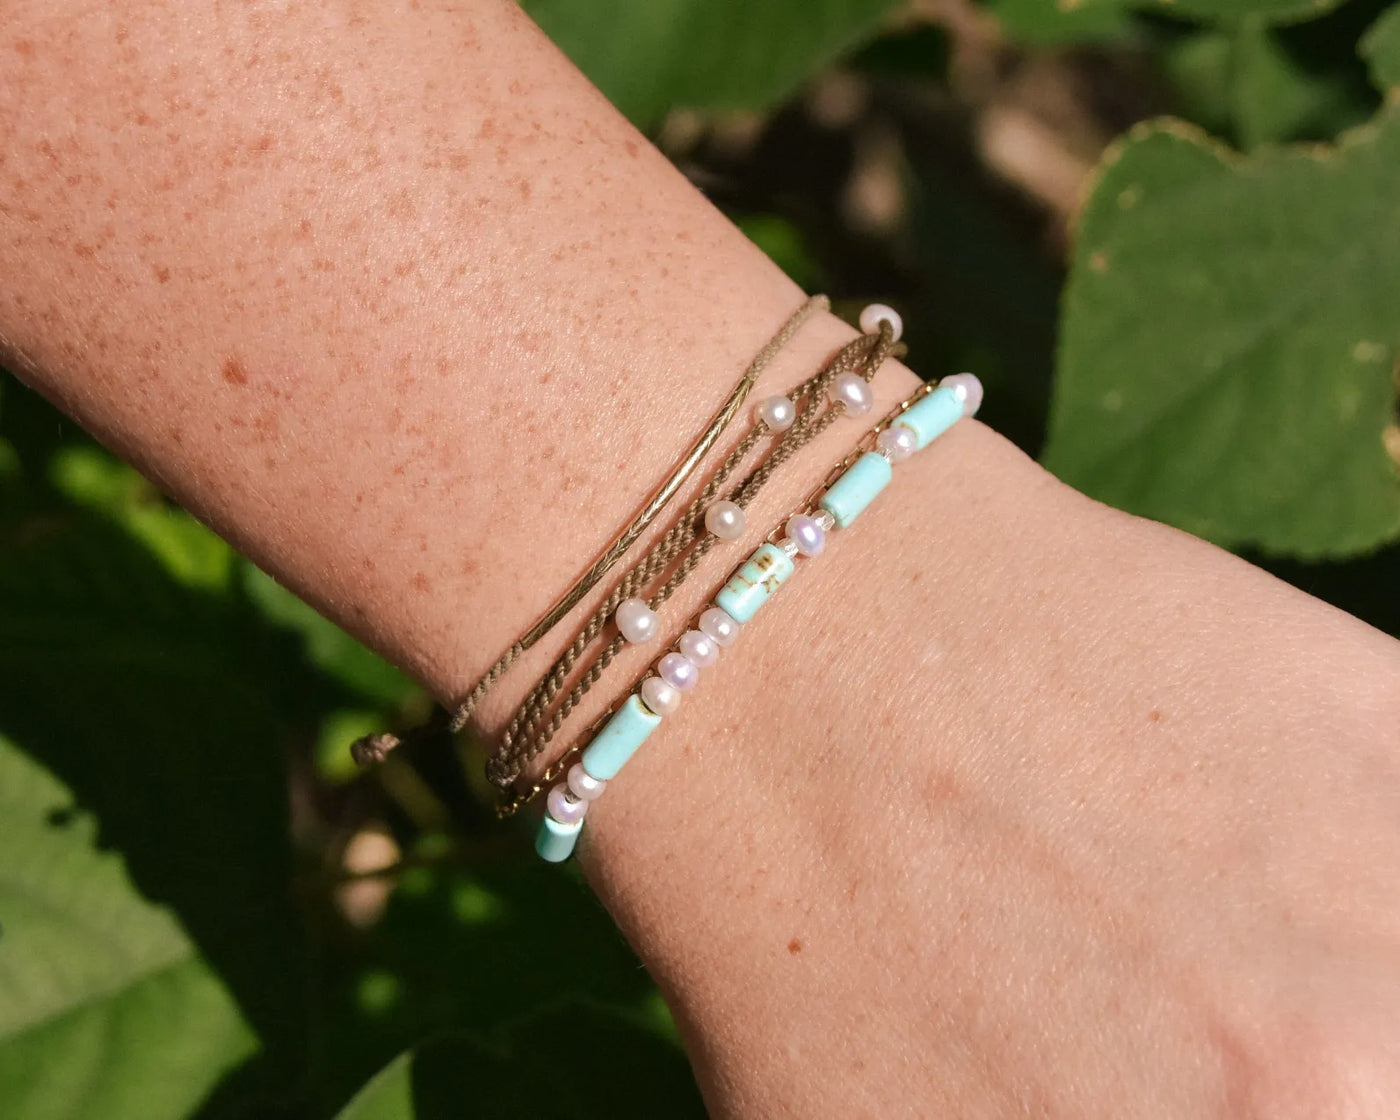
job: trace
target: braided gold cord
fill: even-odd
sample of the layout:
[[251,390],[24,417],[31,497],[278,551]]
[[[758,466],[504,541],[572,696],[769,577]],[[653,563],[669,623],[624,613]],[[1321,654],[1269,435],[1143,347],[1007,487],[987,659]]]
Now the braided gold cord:
[[[717,413],[644,507],[570,588],[520,637],[505,651],[450,714],[446,728],[453,733],[460,732],[483,697],[514,663],[572,610],[632,546],[691,476],[738,414],[761,373],[808,319],[831,306],[826,296],[818,295],[807,298],[755,356]],[[351,744],[350,753],[361,767],[378,763],[402,742],[399,737],[387,732],[364,736]]]
[[[757,425],[704,487],[672,529],[625,576],[584,625],[575,640],[539,682],[520,707],[487,766],[488,777],[501,790],[503,815],[509,815],[540,792],[540,781],[531,782],[523,793],[514,789],[526,765],[544,750],[575,708],[627,642],[616,634],[575,684],[551,717],[545,714],[581,655],[607,624],[618,604],[638,591],[678,555],[686,553],[675,571],[647,600],[653,610],[668,600],[719,540],[711,535],[699,536],[700,516],[718,494],[721,482],[763,432]],[[831,381],[841,373],[858,371],[868,382],[889,356],[902,352],[887,324],[877,334],[861,336],[841,349],[831,361],[791,392],[793,401],[806,403],[793,426],[783,433],[767,457],[729,494],[729,499],[742,507],[751,502],[782,464],[846,413],[844,403],[833,402],[823,409],[818,404]],[[557,761],[546,770],[543,781],[558,774]]]
[[[638,688],[650,669],[643,671],[630,687],[614,700],[567,749],[558,756],[534,779],[521,786],[512,787],[498,803],[496,809],[497,817],[503,819],[512,816],[562,776],[600,728]],[[879,433],[887,429],[906,411],[937,387],[937,382],[927,382],[888,412],[853,445],[850,451],[829,470],[823,479],[802,501],[797,509],[804,512],[816,510],[820,497],[862,455],[874,447]],[[778,521],[765,539],[774,544],[782,536],[784,520]],[[616,641],[619,646],[624,643],[619,637]]]

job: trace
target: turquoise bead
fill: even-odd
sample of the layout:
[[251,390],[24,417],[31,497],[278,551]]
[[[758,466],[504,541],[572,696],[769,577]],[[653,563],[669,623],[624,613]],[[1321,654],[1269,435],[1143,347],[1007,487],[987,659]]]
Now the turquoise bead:
[[739,623],[748,623],[764,603],[794,571],[794,562],[782,549],[771,543],[766,543],[759,548],[732,576],[715,598],[715,603]]
[[866,452],[837,479],[821,498],[820,506],[830,514],[838,527],[844,528],[851,524],[856,518],[891,481],[892,469],[888,459],[876,452]]
[[653,713],[644,706],[639,696],[633,693],[611,717],[583,752],[580,760],[586,772],[598,780],[611,780],[662,721],[662,717]]
[[963,405],[951,387],[941,387],[929,393],[899,416],[894,423],[907,428],[914,432],[917,439],[917,449],[921,450],[947,430],[963,416]]
[[571,855],[575,847],[583,822],[579,821],[569,824],[559,822],[546,815],[542,821],[536,840],[536,852],[547,862],[563,862]]

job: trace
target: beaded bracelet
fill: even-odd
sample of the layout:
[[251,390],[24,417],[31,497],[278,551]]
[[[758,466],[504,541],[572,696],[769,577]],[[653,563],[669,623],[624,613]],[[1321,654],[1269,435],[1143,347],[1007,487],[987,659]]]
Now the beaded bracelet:
[[717,662],[721,649],[735,643],[741,629],[795,572],[797,557],[811,558],[823,553],[830,530],[848,528],[892,479],[893,466],[921,450],[963,417],[975,414],[982,400],[982,386],[976,376],[964,372],[925,386],[881,420],[829,474],[820,487],[731,576],[694,623],[627,697],[599,721],[600,728],[568,771],[567,780],[551,788],[536,841],[537,853],[548,862],[562,862],[573,853],[588,809],[646,739],[679,707],[682,694],[697,685],[701,670]]
[[[522,789],[518,783],[526,763],[542,752],[584,696],[626,644],[650,641],[660,629],[656,609],[676,591],[713,546],[743,535],[745,507],[784,461],[842,415],[867,412],[874,402],[867,383],[888,357],[901,355],[904,348],[898,341],[903,325],[894,309],[875,303],[861,313],[862,336],[842,347],[820,370],[783,396],[766,398],[755,410],[754,427],[736,446],[681,517],[622,578],[579,631],[574,640],[536,684],[510,722],[486,765],[487,776],[502,793],[497,808],[498,816],[510,816],[559,775],[559,759]],[[551,712],[548,708],[564,688],[569,673],[580,665],[579,658],[611,621],[616,632]],[[726,494],[720,487],[766,434],[775,437],[761,461]],[[669,569],[670,575],[643,598],[645,588]]]
[[[831,306],[826,296],[809,296],[755,356],[710,422],[638,513],[548,610],[500,656],[445,721],[449,731],[461,731],[476,705],[521,656],[550,631],[570,612],[622,557],[677,494],[737,416],[759,376],[808,319]],[[358,765],[368,766],[382,761],[402,740],[392,733],[376,733],[361,737],[351,744],[350,753]]]

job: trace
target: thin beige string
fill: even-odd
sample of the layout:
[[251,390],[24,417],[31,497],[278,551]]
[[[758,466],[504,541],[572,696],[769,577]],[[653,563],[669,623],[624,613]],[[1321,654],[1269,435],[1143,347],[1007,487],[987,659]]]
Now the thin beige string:
[[[701,535],[703,513],[719,494],[721,487],[765,433],[758,424],[739,443],[670,530],[624,576],[584,624],[574,640],[522,702],[486,767],[487,777],[507,796],[527,765],[545,749],[584,697],[627,643],[619,633],[614,635],[551,715],[547,710],[584,652],[603,631],[621,601],[634,596],[679,557],[684,557],[670,576],[647,600],[654,610],[674,594],[720,539],[710,534]],[[846,346],[821,370],[789,394],[800,407],[797,420],[776,442],[771,452],[727,497],[737,505],[747,507],[782,464],[846,412],[844,403],[833,402],[823,409],[818,406],[832,380],[844,372],[857,372],[868,382],[888,357],[902,351],[885,323],[877,334],[862,336]]]
[[[730,394],[725,405],[647,505],[613,541],[588,570],[549,611],[503,653],[446,720],[446,728],[454,733],[463,728],[478,704],[501,677],[505,675],[522,654],[553,629],[621,557],[676,494],[684,480],[738,415],[740,407],[761,373],[813,314],[829,309],[829,300],[823,294],[809,297],[757,353]],[[351,746],[352,757],[362,766],[382,761],[403,740],[390,733],[377,733],[357,739]],[[440,712],[426,726],[414,729],[410,735],[436,729],[444,722]]]

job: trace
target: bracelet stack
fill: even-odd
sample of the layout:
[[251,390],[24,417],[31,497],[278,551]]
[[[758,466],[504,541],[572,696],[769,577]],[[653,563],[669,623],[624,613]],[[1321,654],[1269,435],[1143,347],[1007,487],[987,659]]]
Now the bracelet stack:
[[[655,611],[680,587],[711,549],[745,535],[747,506],[779,468],[805,444],[843,416],[864,414],[873,407],[874,396],[868,384],[888,356],[903,353],[897,341],[898,318],[891,310],[875,308],[884,314],[871,332],[844,346],[824,368],[783,396],[767,398],[755,408],[752,426],[712,475],[677,522],[625,573],[580,629],[574,641],[536,683],[505,730],[485,772],[504,795],[497,813],[508,816],[558,776],[557,763],[522,790],[518,785],[531,761],[543,751],[625,645],[649,642],[660,634],[660,620]],[[727,482],[754,450],[762,449],[757,461],[739,482]],[[612,634],[599,650],[594,641],[607,632]]]
[[604,717],[598,730],[569,769],[566,780],[550,788],[535,848],[549,862],[562,862],[573,853],[588,810],[645,740],[679,707],[682,695],[697,686],[702,670],[716,663],[722,650],[734,644],[742,628],[794,573],[799,562],[823,553],[830,532],[848,528],[892,480],[894,466],[921,450],[963,417],[974,415],[981,403],[982,387],[975,375],[962,373],[923,387],[868,432],[856,449],[835,467],[821,487],[735,571],[694,622],[625,699]]
[[[888,358],[903,355],[901,318],[890,308],[876,303],[860,314],[861,335],[841,348],[819,370],[784,394],[766,397],[751,408],[749,429],[735,441],[675,519],[595,604],[569,644],[529,691],[487,761],[486,776],[499,790],[498,816],[509,816],[547,789],[547,809],[535,845],[541,857],[556,863],[572,854],[590,805],[655,730],[772,595],[793,575],[799,563],[823,553],[830,533],[847,528],[891,481],[894,467],[979,407],[983,388],[972,374],[959,374],[924,388],[869,430],[812,494],[737,570],[634,688],[596,720],[581,742],[558,754],[541,771],[535,762],[625,646],[656,641],[663,627],[658,611],[712,549],[746,535],[746,508],[775,473],[805,445],[843,417],[867,414],[875,399],[869,383]],[[807,299],[757,354],[712,419],[645,505],[538,621],[508,648],[455,708],[436,722],[451,733],[463,728],[484,696],[527,650],[562,622],[625,554],[701,465],[739,415],[758,376],[807,320],[830,305],[824,296]],[[380,762],[401,740],[387,733],[362,737],[351,748],[361,765]]]

